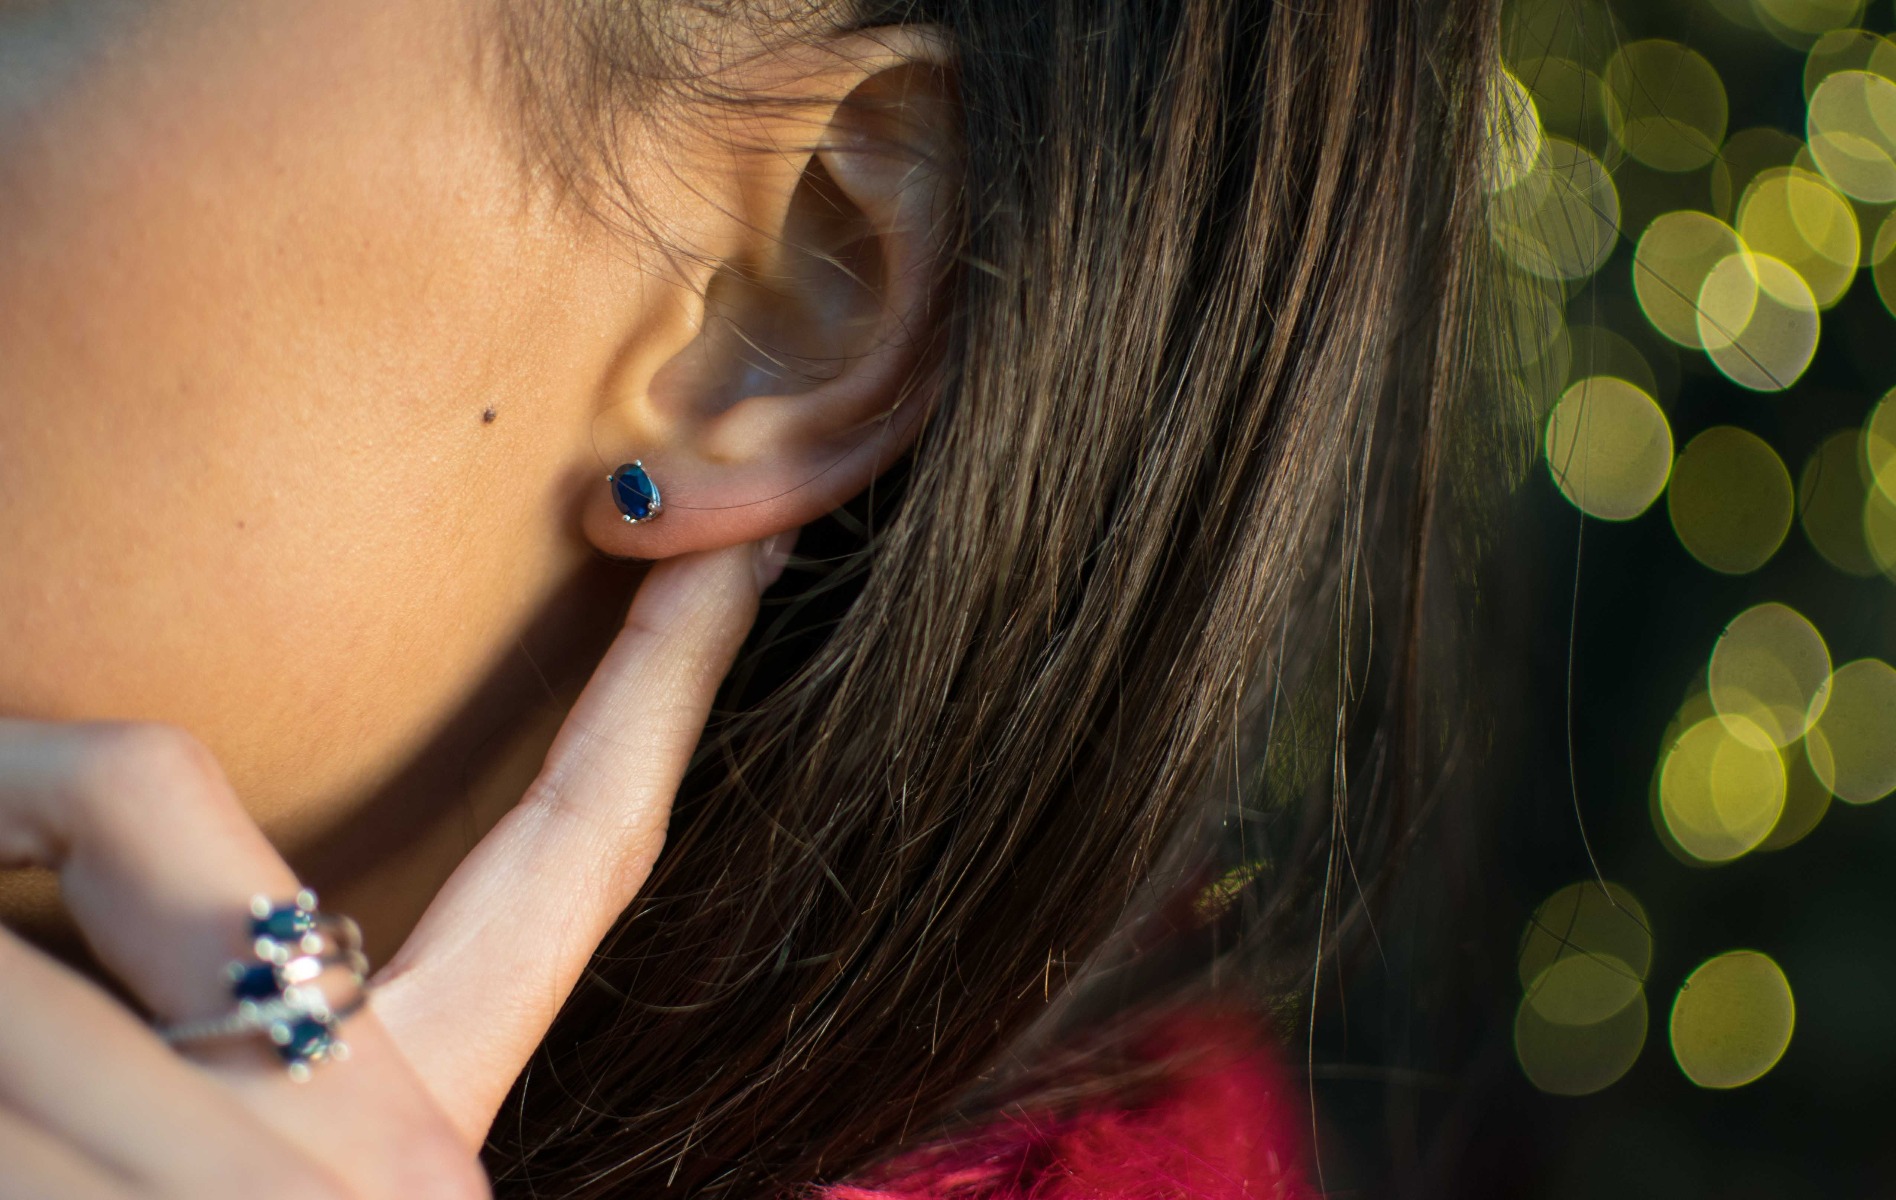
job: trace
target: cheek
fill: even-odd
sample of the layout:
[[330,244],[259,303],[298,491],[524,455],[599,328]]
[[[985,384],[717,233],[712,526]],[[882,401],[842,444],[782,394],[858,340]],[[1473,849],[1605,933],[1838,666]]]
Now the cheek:
[[556,463],[572,458],[546,428],[584,428],[535,394],[511,345],[527,300],[520,279],[545,276],[525,237],[503,139],[479,123],[458,62],[431,73],[422,31],[390,26],[427,6],[307,6],[307,28],[150,28],[29,111],[8,110],[0,137],[0,397],[0,610],[9,649],[0,659],[0,710],[61,718],[120,716],[177,721],[205,738],[255,804],[285,812],[368,786],[471,682],[557,569],[561,549],[541,532],[562,527]]

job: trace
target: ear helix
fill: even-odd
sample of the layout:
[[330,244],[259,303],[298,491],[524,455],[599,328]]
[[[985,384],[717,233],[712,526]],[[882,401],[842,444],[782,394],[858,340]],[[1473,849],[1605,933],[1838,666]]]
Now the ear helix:
[[628,524],[636,524],[659,517],[663,508],[663,500],[659,489],[639,459],[623,465],[607,477],[615,504]]

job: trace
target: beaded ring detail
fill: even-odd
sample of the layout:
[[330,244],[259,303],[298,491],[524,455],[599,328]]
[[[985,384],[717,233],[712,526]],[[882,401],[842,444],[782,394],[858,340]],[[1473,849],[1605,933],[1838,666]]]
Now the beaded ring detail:
[[[223,974],[236,1006],[221,1016],[159,1027],[159,1035],[173,1046],[263,1033],[275,1048],[293,1081],[308,1080],[312,1063],[346,1059],[349,1047],[338,1036],[340,1022],[366,1004],[368,967],[359,926],[349,917],[320,913],[313,891],[302,889],[290,902],[278,904],[261,895],[251,899],[249,929],[254,960],[229,962]],[[349,979],[350,991],[340,1004],[333,1002],[321,983],[339,969]]]

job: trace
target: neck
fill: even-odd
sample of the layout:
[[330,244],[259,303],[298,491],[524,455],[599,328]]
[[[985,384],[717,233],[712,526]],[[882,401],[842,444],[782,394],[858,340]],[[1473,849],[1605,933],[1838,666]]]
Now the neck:
[[[391,958],[443,882],[477,841],[511,808],[532,781],[561,722],[621,624],[642,567],[597,557],[586,562],[561,586],[521,632],[514,650],[497,663],[452,717],[389,778],[329,808],[321,828],[277,845],[302,879],[319,893],[326,908],[351,915],[362,925],[372,963]],[[56,880],[48,870],[0,871],[0,922],[70,963],[89,968],[82,941],[59,905]]]

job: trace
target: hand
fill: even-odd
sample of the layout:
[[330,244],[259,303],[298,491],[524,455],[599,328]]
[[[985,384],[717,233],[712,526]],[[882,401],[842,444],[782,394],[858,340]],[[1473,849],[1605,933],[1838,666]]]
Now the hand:
[[[759,595],[789,549],[785,537],[772,550],[750,545],[678,557],[656,565],[635,596],[623,628],[565,722],[529,792],[457,869],[396,957],[373,981],[369,1006],[343,1023],[349,1061],[317,1065],[308,1083],[294,1083],[261,1036],[179,1052],[103,989],[0,929],[0,1200],[22,1197],[289,1197],[331,1200],[460,1200],[489,1194],[476,1152],[497,1108],[609,927],[643,884],[663,842],[671,803],[720,683],[755,616]],[[219,971],[244,949],[243,924],[252,895],[288,899],[298,882],[240,805],[213,758],[184,732],[157,724],[0,721],[0,866],[42,865],[58,869],[64,902],[98,958],[161,1022],[216,1016],[232,1005]]]

